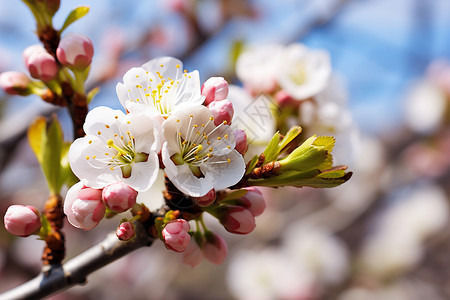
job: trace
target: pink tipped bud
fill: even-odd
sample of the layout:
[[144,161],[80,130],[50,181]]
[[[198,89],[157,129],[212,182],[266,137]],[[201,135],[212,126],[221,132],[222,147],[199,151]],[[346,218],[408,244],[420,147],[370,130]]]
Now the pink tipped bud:
[[220,101],[226,99],[229,90],[227,81],[222,77],[211,77],[204,83],[201,89],[201,93],[204,97],[205,95],[205,100],[204,105],[209,105],[211,102],[216,101]]
[[280,107],[286,106],[290,106],[294,104],[298,104],[299,102],[296,100],[289,94],[284,90],[281,90],[275,94],[275,99]]
[[242,156],[243,154],[244,156],[248,149],[247,138],[246,132],[240,129],[238,129],[234,131],[235,139],[236,143],[235,148],[236,152],[237,150]]
[[205,235],[206,242],[203,247],[202,251],[205,258],[209,261],[213,263],[218,265],[223,262],[227,255],[228,249],[226,241],[222,237],[211,232],[206,232]]
[[51,80],[55,78],[58,72],[58,67],[55,60],[53,56],[46,52],[41,51],[37,50],[32,52],[30,56],[26,58],[26,65],[29,71],[31,76],[36,79],[39,79],[46,82]]
[[167,223],[162,232],[162,236],[163,236],[166,248],[176,252],[181,252],[185,251],[189,243],[191,237],[188,232],[190,229],[190,225],[186,220],[182,219],[177,219]]
[[222,207],[219,213],[219,219],[220,223],[224,226],[226,230],[232,233],[239,234],[247,234],[253,231],[256,226],[254,217],[252,213],[247,209],[241,206],[236,206],[231,205]]
[[189,243],[186,249],[183,253],[183,264],[190,265],[191,267],[195,267],[196,266],[202,261],[204,256],[203,255],[202,251],[194,238],[191,238]]
[[41,223],[40,216],[38,211],[34,206],[13,205],[8,208],[4,217],[4,224],[7,231],[14,235],[18,236],[25,237],[29,236],[37,231],[41,227]]
[[64,212],[67,216],[69,222],[75,227],[85,230],[90,230],[97,226],[103,218],[105,214],[106,208],[102,200],[102,191],[100,190],[82,186],[84,185],[80,182],[70,188],[66,196],[64,204]]
[[262,214],[266,207],[266,205],[262,192],[257,188],[253,187],[244,188],[247,190],[247,194],[241,198],[236,201],[238,205],[240,205],[244,207],[250,211],[254,217],[258,216]]
[[213,203],[215,203],[214,202],[216,198],[216,194],[215,189],[211,189],[207,194],[201,197],[192,197],[193,201],[199,206],[202,207],[206,207]]
[[130,222],[124,222],[120,224],[116,232],[116,236],[121,240],[125,241],[129,240],[135,236],[135,230],[134,225]]
[[135,205],[138,192],[126,184],[120,181],[118,181],[104,188],[102,192],[103,202],[113,211],[119,213],[123,212],[131,208]]
[[31,82],[27,75],[21,72],[10,71],[6,72],[0,74],[0,87],[5,90],[6,93],[13,95],[29,95],[31,92],[29,85]]
[[82,70],[89,66],[91,63],[94,51],[93,45],[91,40],[87,36],[80,34],[73,33],[69,33],[62,38],[59,44],[56,52],[58,60],[64,65],[73,68],[77,70]]
[[24,63],[27,67],[28,63],[28,61],[31,55],[35,53],[47,53],[47,52],[44,47],[40,44],[35,44],[28,47],[23,51],[22,55]]
[[228,100],[224,100],[220,101],[214,101],[209,104],[208,107],[211,111],[214,118],[214,124],[217,126],[222,123],[224,123],[230,125],[234,114],[233,104]]

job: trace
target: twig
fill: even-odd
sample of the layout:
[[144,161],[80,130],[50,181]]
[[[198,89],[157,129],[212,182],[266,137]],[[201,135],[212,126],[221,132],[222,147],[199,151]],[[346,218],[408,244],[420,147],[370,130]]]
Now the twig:
[[35,299],[39,299],[67,289],[75,285],[85,283],[88,275],[99,269],[139,248],[152,245],[154,238],[147,234],[142,224],[138,222],[135,223],[136,231],[136,237],[128,242],[119,241],[114,233],[109,234],[103,241],[70,260],[63,265],[53,265],[34,278],[27,282],[0,295],[0,300]]

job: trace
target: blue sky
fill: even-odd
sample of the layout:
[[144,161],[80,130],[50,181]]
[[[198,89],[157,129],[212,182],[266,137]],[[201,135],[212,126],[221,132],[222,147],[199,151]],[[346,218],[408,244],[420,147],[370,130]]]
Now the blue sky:
[[[324,48],[331,53],[334,70],[345,77],[350,93],[350,105],[356,120],[363,130],[380,133],[398,124],[401,119],[403,97],[409,85],[422,76],[428,64],[436,58],[450,58],[450,0],[360,0],[346,1],[341,6],[338,0],[285,0],[281,1],[251,0],[252,5],[258,13],[258,19],[235,18],[230,22],[185,62],[189,69],[199,69],[203,80],[212,75],[219,75],[227,68],[230,47],[235,40],[239,39],[252,44],[301,42],[313,48]],[[178,47],[183,47],[184,36],[183,23],[180,17],[166,10],[159,1],[115,1],[99,0],[93,1],[63,0],[61,8],[55,18],[55,24],[61,24],[64,18],[73,7],[84,4],[91,5],[91,11],[84,19],[71,26],[69,31],[80,32],[88,35],[98,45],[106,29],[112,26],[122,28],[126,34],[127,41],[133,42],[157,23],[180,28]],[[37,39],[33,33],[34,23],[25,5],[19,1],[0,0],[0,67],[4,70],[25,70],[20,55],[26,46],[36,43]],[[115,97],[115,81],[104,86],[94,105],[102,104]],[[209,4],[199,14],[204,24],[214,21],[214,4]],[[17,108],[13,104],[11,112]],[[146,58],[136,57],[138,61]]]

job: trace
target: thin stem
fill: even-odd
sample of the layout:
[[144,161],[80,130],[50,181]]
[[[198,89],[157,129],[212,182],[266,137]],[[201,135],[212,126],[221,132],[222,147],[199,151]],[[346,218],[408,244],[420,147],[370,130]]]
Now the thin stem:
[[204,231],[205,232],[209,231],[208,230],[208,229],[205,223],[204,224],[203,215],[204,214],[200,215],[199,219],[200,223],[201,224]]
[[65,290],[75,285],[85,283],[88,275],[130,253],[139,248],[152,245],[154,238],[148,235],[140,222],[135,222],[136,233],[136,237],[129,241],[125,242],[118,240],[114,233],[109,234],[103,241],[70,260],[63,265],[53,265],[33,279],[0,295],[0,300],[25,299],[40,299]]

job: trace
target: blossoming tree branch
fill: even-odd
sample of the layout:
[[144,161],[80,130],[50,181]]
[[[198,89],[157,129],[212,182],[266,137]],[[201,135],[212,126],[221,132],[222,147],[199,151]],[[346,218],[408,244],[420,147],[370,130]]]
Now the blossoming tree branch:
[[[213,77],[201,83],[199,72],[185,70],[181,61],[172,57],[158,57],[127,71],[115,88],[123,110],[115,110],[103,105],[88,111],[88,104],[99,90],[86,91],[84,83],[88,75],[94,51],[91,40],[84,35],[65,32],[67,27],[88,12],[88,7],[78,7],[71,12],[60,29],[53,28],[52,17],[59,7],[59,0],[23,0],[33,13],[37,23],[37,34],[41,42],[24,50],[23,57],[29,74],[11,71],[0,74],[0,84],[7,93],[26,96],[34,94],[51,104],[67,108],[72,119],[75,140],[71,143],[65,142],[57,118],[39,118],[30,125],[28,132],[29,143],[41,165],[48,184],[50,194],[43,208],[15,205],[9,207],[4,217],[5,228],[12,234],[21,237],[36,235],[46,243],[42,259],[44,267],[42,274],[29,282],[3,294],[3,299],[43,297],[83,282],[90,273],[138,248],[150,245],[159,239],[168,250],[181,253],[184,263],[194,267],[204,259],[220,265],[227,256],[227,245],[224,238],[209,229],[202,218],[209,213],[229,232],[235,234],[248,234],[255,229],[255,217],[263,213],[266,203],[258,187],[307,186],[318,188],[331,188],[346,182],[351,176],[344,166],[335,166],[332,155],[335,139],[330,136],[303,137],[299,126],[289,127],[300,106],[315,101],[314,96],[326,87],[330,74],[330,60],[324,52],[311,50],[301,45],[279,46],[268,53],[257,51],[245,53],[238,59],[237,72],[246,89],[230,85],[221,77]],[[65,249],[63,220],[66,216],[70,224],[82,230],[92,230],[105,218],[111,218],[119,215],[114,235],[110,235],[100,244],[64,263]],[[252,120],[234,122],[241,111],[233,109],[261,98],[276,100],[265,104],[282,112],[273,116],[278,131],[268,128],[263,129],[266,138],[255,133]],[[150,210],[137,196],[153,187],[162,170],[165,178],[164,203],[158,210]],[[65,196],[61,195],[63,186],[69,188]],[[289,63],[280,63],[283,56]]]

